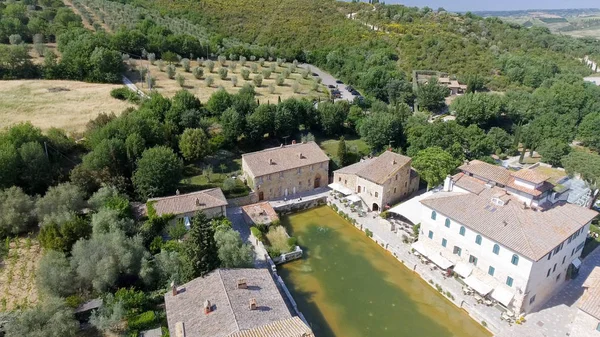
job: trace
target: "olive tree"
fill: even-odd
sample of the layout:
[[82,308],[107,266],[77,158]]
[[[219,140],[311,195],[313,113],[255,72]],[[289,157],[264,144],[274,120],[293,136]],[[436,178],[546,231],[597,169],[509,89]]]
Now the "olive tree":
[[180,87],[184,87],[185,83],[185,77],[181,74],[177,74],[175,77],[175,79]]
[[256,86],[259,87],[262,85],[263,77],[260,75],[258,74],[253,77],[253,81]]
[[253,266],[254,256],[254,252],[252,248],[249,244],[244,244],[238,232],[232,229],[226,230],[217,230],[215,234],[215,239],[218,249],[218,256],[221,263],[221,267],[228,268],[247,268]]
[[203,68],[199,67],[195,67],[193,70],[193,74],[196,79],[201,79],[203,77],[204,73]]
[[241,73],[243,79],[245,80],[249,80],[250,75],[250,71],[246,68],[242,68],[240,72],[240,75]]
[[215,65],[214,61],[210,60],[209,60],[205,62],[205,64],[211,74],[213,72]]
[[269,79],[271,75],[271,70],[267,69],[263,69],[262,72],[262,74],[265,79]]
[[237,76],[233,75],[231,76],[230,77],[233,87],[237,87],[238,81],[238,80]]
[[34,208],[34,203],[33,198],[24,193],[20,187],[14,186],[4,190],[0,190],[0,237],[11,235],[15,235],[26,232],[32,227],[35,218],[33,210]]
[[33,336],[56,337],[75,337],[79,329],[79,324],[74,317],[73,309],[67,307],[63,300],[55,297],[46,298],[35,307],[17,312],[12,319],[7,322],[4,328],[7,337],[18,336]]
[[181,64],[185,72],[190,72],[190,60],[188,58],[184,58],[181,60]]
[[133,174],[132,181],[135,189],[139,196],[146,198],[161,196],[174,192],[181,178],[183,165],[181,160],[170,148],[163,146],[158,146],[144,151],[141,157],[137,162],[137,168]]
[[214,82],[214,78],[211,76],[207,76],[205,79],[205,85],[206,83],[207,87],[211,87],[212,86]]
[[225,80],[227,77],[228,72],[227,68],[222,67],[220,68],[219,68],[218,72],[220,79]]
[[176,70],[175,66],[171,64],[166,67],[166,71],[169,79],[173,79],[175,78]]

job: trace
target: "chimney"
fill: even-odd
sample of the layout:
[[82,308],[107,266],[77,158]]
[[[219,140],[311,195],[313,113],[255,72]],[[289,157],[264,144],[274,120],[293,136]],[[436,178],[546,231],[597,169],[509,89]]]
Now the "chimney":
[[175,296],[178,294],[177,286],[174,280],[173,282],[172,280],[171,285],[172,291],[172,295]]
[[292,140],[292,145],[295,145],[296,144],[296,140]]
[[205,300],[203,305],[205,314],[209,314],[212,310],[212,306],[209,300]]
[[176,191],[176,195],[180,195],[180,192],[178,188]]
[[445,192],[451,192],[453,189],[453,181],[451,176],[449,175],[448,174],[444,181],[443,190]]
[[284,146],[284,144],[280,144],[280,148],[283,148]]
[[240,289],[247,289],[247,283],[246,279],[242,278],[241,278],[237,280],[237,288]]
[[301,159],[305,158],[304,157],[302,153],[299,153],[299,158]]
[[395,159],[393,159],[392,162],[392,166],[395,165],[397,164],[395,163],[397,163]]
[[526,202],[523,202],[522,206],[524,210],[528,209],[529,208]]
[[253,298],[252,299],[251,298],[249,302],[250,308],[250,310],[257,310],[257,305],[256,300],[257,299]]
[[269,165],[273,165],[273,159],[271,158],[269,158]]
[[201,206],[200,200],[197,198],[196,199],[196,206]]

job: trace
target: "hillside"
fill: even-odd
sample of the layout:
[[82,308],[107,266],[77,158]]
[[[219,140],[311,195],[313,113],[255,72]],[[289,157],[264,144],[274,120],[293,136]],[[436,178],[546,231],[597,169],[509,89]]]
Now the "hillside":
[[[577,60],[585,55],[600,54],[600,47],[592,42],[553,34],[545,28],[526,29],[519,25],[506,23],[497,18],[484,18],[468,13],[463,15],[407,7],[399,5],[378,5],[374,7],[365,3],[357,4],[325,0],[295,1],[271,0],[246,0],[239,2],[220,0],[204,2],[181,0],[163,0],[157,1],[137,0],[131,4],[154,9],[171,17],[185,18],[194,24],[210,27],[217,37],[227,36],[248,43],[265,46],[265,53],[310,62],[323,67],[350,83],[366,90],[368,94],[384,100],[385,83],[392,78],[410,78],[411,71],[424,69],[441,71],[460,76],[475,74],[486,77],[491,89],[498,90],[523,86],[524,82],[508,75],[507,60],[528,53],[523,62],[531,64],[550,64],[561,73],[574,73],[578,76],[588,75],[590,71]],[[530,88],[540,85],[540,81],[534,85],[524,85]]]

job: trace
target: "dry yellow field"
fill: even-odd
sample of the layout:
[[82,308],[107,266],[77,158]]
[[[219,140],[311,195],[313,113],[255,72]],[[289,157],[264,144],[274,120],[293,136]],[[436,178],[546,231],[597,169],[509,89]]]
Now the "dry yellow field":
[[[237,63],[236,69],[232,71],[229,66],[232,62],[228,60],[224,66],[229,70],[226,79],[222,80],[218,73],[220,65],[216,60],[213,72],[209,73],[208,68],[203,66],[204,76],[200,79],[196,79],[191,72],[185,72],[183,68],[179,66],[175,69],[177,74],[182,74],[185,78],[184,88],[192,93],[205,103],[215,91],[222,87],[230,93],[234,94],[238,92],[245,83],[253,84],[252,78],[257,74],[262,74],[262,69],[269,69],[270,63],[276,63],[265,61],[263,68],[256,62],[248,61],[245,67]],[[271,74],[270,79],[263,79],[261,87],[254,87],[257,94],[256,98],[263,102],[277,103],[279,96],[283,100],[291,97],[302,98],[328,98],[327,90],[323,85],[319,85],[319,92],[312,90],[314,80],[311,74],[304,80],[301,75],[302,69],[299,68],[286,79],[283,86],[276,86],[275,80],[283,70],[287,69],[290,63],[285,63]],[[156,64],[152,65],[147,61],[136,60],[136,67],[147,67],[152,77],[156,78],[155,90],[167,97],[172,97],[177,91],[182,89],[175,79],[169,79],[165,70],[161,72]],[[128,76],[141,90],[148,92],[146,84],[139,81],[139,73],[129,71]],[[250,74],[249,80],[245,81],[240,74],[241,68],[250,68],[253,63],[257,65],[258,72]],[[206,76],[211,76],[215,82],[209,87],[205,84]],[[292,85],[296,80],[299,84],[299,91],[294,93]],[[231,80],[232,75],[238,78],[238,85],[234,87]],[[271,95],[268,89],[270,84],[274,84],[275,90]],[[199,64],[195,61],[191,61],[191,70]]]
[[79,132],[84,130],[87,123],[101,113],[112,113],[119,114],[125,109],[133,104],[115,99],[110,96],[110,91],[115,88],[122,87],[122,85],[102,84],[96,84],[73,81],[49,80],[15,80],[13,81],[0,81],[0,127],[5,127],[16,123],[28,121],[44,130],[54,127],[62,128],[69,132]]
[[7,311],[34,306],[38,300],[38,295],[35,283],[35,277],[37,268],[42,252],[39,242],[35,239],[20,238],[16,238],[11,240],[9,253],[0,264],[0,311]]

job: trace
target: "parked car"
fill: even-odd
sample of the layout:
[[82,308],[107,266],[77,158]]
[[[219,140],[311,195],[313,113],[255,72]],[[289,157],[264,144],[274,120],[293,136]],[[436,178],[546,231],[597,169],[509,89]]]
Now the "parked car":
[[328,88],[333,89],[335,88],[335,86],[330,84],[329,86],[328,84]]
[[346,88],[347,90],[351,92],[355,90],[351,85],[347,85]]
[[336,80],[336,83],[340,84],[344,84],[343,83],[341,80]]
[[312,73],[312,76],[318,77],[319,75],[316,73]]

